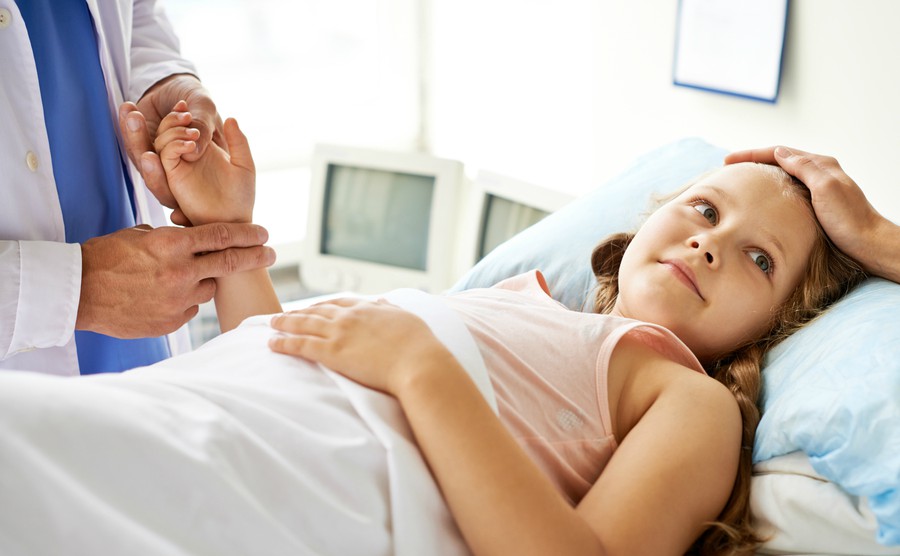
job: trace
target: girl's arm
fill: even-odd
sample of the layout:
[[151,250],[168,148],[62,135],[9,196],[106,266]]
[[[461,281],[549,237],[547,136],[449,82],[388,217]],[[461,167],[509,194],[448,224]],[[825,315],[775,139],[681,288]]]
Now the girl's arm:
[[402,406],[423,453],[471,550],[476,554],[610,554],[683,554],[707,521],[713,521],[725,503],[734,481],[740,435],[740,418],[733,397],[716,382],[642,350],[617,348],[615,358],[622,364],[638,364],[648,370],[642,374],[653,379],[639,383],[658,385],[654,400],[630,432],[593,488],[577,508],[571,506],[504,428],[460,365],[417,317],[388,304],[341,300],[273,318],[273,326],[287,334],[272,339],[273,350],[318,361],[358,382],[396,396]]
[[[233,119],[225,120],[224,132],[228,153],[211,141],[200,158],[192,162],[185,161],[184,156],[195,152],[199,131],[189,127],[193,121],[184,101],[180,101],[173,112],[164,118],[160,125],[155,144],[171,190],[185,216],[195,225],[217,222],[251,222],[255,193],[255,167],[246,137]],[[244,319],[252,315],[282,312],[266,268],[254,270],[216,278],[215,304],[220,327],[223,332],[233,329]]]
[[236,327],[246,318],[254,315],[280,313],[282,310],[266,267],[227,276],[216,278],[217,287],[214,299],[218,319],[221,331],[225,332]]

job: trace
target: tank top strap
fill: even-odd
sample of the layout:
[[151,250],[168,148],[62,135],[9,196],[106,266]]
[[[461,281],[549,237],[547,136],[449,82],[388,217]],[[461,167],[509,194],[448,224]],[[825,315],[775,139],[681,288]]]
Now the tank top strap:
[[598,352],[595,375],[597,400],[607,402],[599,404],[600,417],[606,430],[612,431],[612,423],[609,405],[608,378],[609,365],[613,351],[621,339],[628,334],[660,354],[676,363],[703,374],[707,374],[699,361],[693,353],[674,333],[659,325],[627,319],[623,319],[623,323],[619,325],[606,336]]

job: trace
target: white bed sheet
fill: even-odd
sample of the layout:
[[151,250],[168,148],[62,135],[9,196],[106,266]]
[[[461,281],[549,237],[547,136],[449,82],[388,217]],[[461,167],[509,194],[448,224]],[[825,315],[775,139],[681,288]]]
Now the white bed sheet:
[[[73,379],[21,372],[0,372],[0,554],[59,555],[131,554],[135,555],[354,554],[465,554],[469,553],[413,440],[396,401],[302,360],[273,353],[265,346],[271,333],[267,317],[257,317],[195,351],[124,375],[98,375]],[[797,452],[755,465],[751,505],[758,529],[771,537],[758,554],[900,556],[900,549],[875,543],[876,522],[864,500],[848,494],[816,473],[804,454]],[[434,297],[407,290],[390,293],[389,300],[421,315],[460,360],[492,404],[494,398],[478,350],[462,323]]]
[[[0,554],[57,555],[129,554],[133,555],[360,554],[464,554],[469,553],[415,444],[395,399],[365,388],[306,361],[273,353],[265,345],[271,333],[267,317],[257,317],[189,354],[121,375],[98,375],[71,379],[21,372],[0,373]],[[458,357],[491,401],[490,385],[476,346],[460,321],[434,297],[411,291],[390,293],[389,300],[423,315],[438,335]]]
[[877,522],[865,498],[852,496],[817,473],[813,468],[808,457],[802,452],[794,452],[755,464],[751,490],[751,504],[755,525],[762,535],[771,537],[757,554],[884,556],[882,555],[900,555],[900,547],[888,547],[876,543]]

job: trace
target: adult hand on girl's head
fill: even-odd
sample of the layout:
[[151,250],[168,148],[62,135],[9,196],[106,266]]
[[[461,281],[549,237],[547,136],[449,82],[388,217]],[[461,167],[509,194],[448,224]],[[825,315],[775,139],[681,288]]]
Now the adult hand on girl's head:
[[811,190],[813,206],[818,219],[831,240],[845,253],[861,263],[867,271],[891,278],[890,270],[883,267],[884,261],[880,254],[890,236],[896,237],[897,227],[881,215],[869,202],[860,187],[844,171],[835,158],[780,146],[734,152],[725,157],[725,163],[754,162],[778,165],[805,184]]
[[432,363],[441,358],[454,358],[419,317],[385,301],[372,302],[357,299],[343,298],[314,305],[310,307],[276,316],[271,320],[271,327],[284,333],[271,338],[269,345],[273,351],[305,358],[317,362],[363,385],[397,396],[402,388],[410,383],[417,371],[429,367],[425,363]]
[[142,160],[144,152],[153,151],[153,143],[156,139],[158,127],[163,118],[171,112],[178,101],[186,100],[189,111],[193,114],[196,128],[201,133],[197,139],[195,152],[186,155],[186,160],[193,161],[201,156],[211,141],[227,150],[224,138],[224,125],[215,105],[209,94],[196,77],[188,74],[171,75],[153,85],[137,103],[126,102],[119,107],[119,125],[124,144],[129,157],[141,173],[148,188],[163,205],[173,209],[172,222],[181,225],[191,224],[181,211],[175,198],[169,189],[165,173],[158,161]]

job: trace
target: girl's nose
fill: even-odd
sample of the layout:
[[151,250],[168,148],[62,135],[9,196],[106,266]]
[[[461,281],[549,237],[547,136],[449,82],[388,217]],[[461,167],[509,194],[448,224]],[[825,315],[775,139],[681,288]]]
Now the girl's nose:
[[700,239],[693,239],[690,246],[694,249],[701,250],[705,259],[710,266],[714,265],[718,260],[717,255],[714,255],[715,248],[711,241],[705,240],[701,243]]

